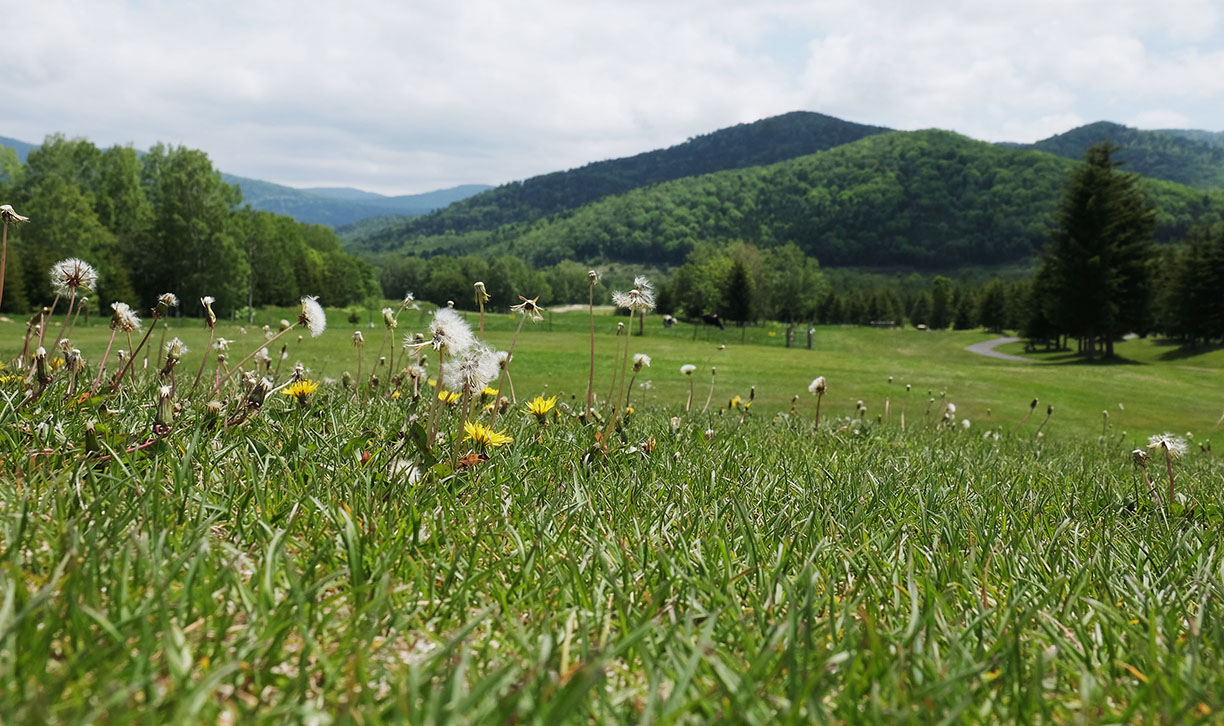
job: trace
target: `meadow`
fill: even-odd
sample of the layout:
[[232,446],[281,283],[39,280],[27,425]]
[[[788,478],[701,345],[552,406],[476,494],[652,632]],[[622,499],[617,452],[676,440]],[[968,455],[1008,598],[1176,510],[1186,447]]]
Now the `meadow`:
[[[34,402],[12,378],[0,386],[0,723],[811,723],[1219,722],[1224,704],[1221,526],[1224,469],[1209,443],[1221,410],[1222,351],[1186,354],[1143,339],[1118,345],[1124,364],[1084,365],[1041,354],[1025,364],[988,359],[963,350],[989,333],[817,328],[813,348],[784,348],[785,327],[667,330],[655,316],[629,349],[653,358],[635,380],[631,412],[612,426],[580,420],[590,346],[586,312],[555,313],[522,329],[511,368],[518,400],[495,423],[513,441],[497,446],[462,439],[458,407],[443,409],[438,443],[427,446],[422,431],[432,393],[414,401],[408,389],[353,392],[338,383],[344,371],[357,372],[351,325],[335,310],[322,337],[290,335],[277,386],[300,360],[319,390],[297,397],[275,393],[250,412],[247,391],[234,385],[216,397],[188,390],[209,335],[199,320],[163,320],[188,345],[167,407],[154,361],[114,394],[68,397],[62,370]],[[236,359],[262,339],[260,325],[298,316],[294,310],[264,310],[252,325],[218,324]],[[617,317],[598,315],[596,389],[602,401],[611,385]],[[93,367],[110,332],[96,321],[72,334]],[[520,321],[504,315],[487,315],[488,341],[505,349]],[[1167,430],[1190,436],[1183,456],[1167,459],[1147,438]],[[0,323],[5,361],[20,353],[24,325]],[[383,331],[363,323],[365,373],[375,361]],[[829,382],[818,427],[808,383],[819,374]],[[405,311],[396,335],[423,330],[429,314]],[[559,398],[545,416],[522,412],[538,393]],[[690,411],[684,364],[697,365]]]

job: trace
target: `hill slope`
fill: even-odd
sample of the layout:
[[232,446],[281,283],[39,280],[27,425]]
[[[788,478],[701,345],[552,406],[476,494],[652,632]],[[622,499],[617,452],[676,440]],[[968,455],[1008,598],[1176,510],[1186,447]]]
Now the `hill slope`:
[[1102,121],[1082,126],[1027,146],[1071,159],[1081,159],[1089,146],[1100,141],[1111,141],[1122,147],[1115,158],[1125,162],[1125,169],[1146,176],[1201,188],[1224,188],[1224,135],[1194,130],[1168,131],[1151,131],[1132,128],[1111,122]]
[[571,210],[589,202],[656,183],[723,170],[769,164],[831,148],[889,129],[849,122],[813,112],[794,112],[751,123],[742,124],[699,136],[672,147],[624,158],[592,163],[577,169],[552,173],[498,187],[428,215],[394,225],[384,225],[375,230],[354,229],[344,235],[348,242],[359,247],[375,247],[412,236],[490,229],[509,223],[527,222]]
[[413,216],[425,214],[488,189],[488,185],[466,185],[414,195],[388,196],[347,188],[300,189],[223,173],[223,180],[242,189],[244,201],[256,209],[290,216],[301,222],[322,224],[339,227],[370,218],[391,215]]
[[[667,264],[680,263],[697,244],[744,240],[764,247],[793,242],[828,265],[948,267],[1007,262],[1031,257],[1045,242],[1048,222],[1069,171],[1078,163],[1039,151],[1001,147],[940,130],[879,134],[826,151],[770,165],[680,179],[610,197],[550,219],[460,234],[420,236],[381,249],[423,254],[507,251],[544,265],[561,260],[613,260]],[[1224,211],[1224,192],[1205,192],[1167,182],[1145,179],[1142,186],[1159,210],[1161,239],[1179,236],[1206,206]]]
[[29,151],[37,147],[37,145],[11,138],[0,136],[0,146],[14,149],[17,153],[19,158],[23,163],[26,161]]

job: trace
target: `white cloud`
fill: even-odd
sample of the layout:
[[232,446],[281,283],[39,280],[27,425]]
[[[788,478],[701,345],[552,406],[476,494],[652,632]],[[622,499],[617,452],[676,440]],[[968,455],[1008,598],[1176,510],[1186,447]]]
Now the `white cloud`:
[[205,149],[225,171],[299,185],[350,185],[388,192],[422,191],[464,182],[501,182],[676,143],[698,133],[799,108],[900,128],[947,127],[984,139],[1036,140],[1090,119],[1137,120],[1157,111],[1180,125],[1218,126],[1224,82],[1219,14],[1210,0],[1110,0],[1005,2],[874,0],[773,0],[749,4],[729,0],[658,2],[627,0],[429,3],[236,0],[202,3],[42,0],[34,4],[0,0],[0,13],[22,32],[9,32],[0,46],[0,68],[6,69],[6,102],[0,110],[0,134],[36,140],[51,130],[89,137],[98,143],[171,141]]
[[1190,124],[1188,118],[1183,114],[1167,109],[1154,109],[1141,112],[1127,121],[1127,125],[1145,129],[1156,129],[1187,128]]

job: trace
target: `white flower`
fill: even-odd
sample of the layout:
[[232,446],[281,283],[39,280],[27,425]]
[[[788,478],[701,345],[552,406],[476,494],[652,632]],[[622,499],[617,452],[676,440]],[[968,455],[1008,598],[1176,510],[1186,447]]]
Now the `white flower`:
[[179,301],[177,297],[174,293],[163,293],[158,300],[159,304],[168,307],[176,307],[179,305]]
[[189,350],[182,341],[176,337],[166,343],[165,350],[168,359],[181,359]]
[[383,316],[385,328],[389,330],[395,329],[397,326],[397,321],[395,317],[394,312],[390,307],[386,307],[381,310]]
[[819,376],[812,380],[808,387],[809,393],[813,395],[823,394],[826,390],[826,381],[823,376]]
[[962,427],[965,429],[969,429],[971,426],[971,422],[967,419],[963,419],[961,423]]
[[0,206],[0,219],[4,224],[28,222],[29,218],[16,213],[14,209],[11,205],[5,204]]
[[224,352],[228,351],[231,341],[222,337],[216,340],[213,345],[213,349],[219,352]]
[[69,295],[75,293],[78,289],[93,290],[99,275],[91,265],[77,258],[67,258],[54,264],[50,273],[52,286],[57,295]]
[[680,368],[680,372],[684,375],[689,376],[693,374],[696,370],[696,366],[691,364],[685,364]]
[[418,343],[405,341],[405,347],[418,349],[428,346],[439,352],[449,356],[456,356],[461,354],[475,342],[475,338],[469,326],[459,313],[450,308],[438,308],[428,328],[432,338],[426,341]]
[[129,333],[140,329],[141,325],[141,321],[130,308],[126,303],[116,301],[111,305],[113,312],[110,328]]
[[1183,438],[1171,433],[1165,433],[1149,437],[1148,449],[1164,448],[1172,458],[1176,458],[1186,454],[1188,450],[1187,442]]
[[633,356],[633,368],[634,372],[639,372],[644,367],[649,367],[651,363],[651,359],[648,355],[639,353]]
[[464,392],[470,396],[480,393],[498,374],[500,369],[496,353],[485,344],[477,342],[469,346],[453,364],[447,366],[444,372],[444,384],[448,390]]
[[326,316],[323,309],[317,301],[317,296],[303,296],[301,300],[301,309],[298,323],[308,328],[313,337],[318,337],[323,333],[326,327]]
[[528,299],[522,296],[518,297],[523,302],[518,305],[512,306],[510,310],[522,313],[530,318],[533,323],[543,320],[543,316],[540,314],[543,309],[539,307],[537,303],[539,296],[532,299]]
[[359,346],[364,343],[364,337],[361,331],[358,330],[353,332],[353,343],[355,346]]

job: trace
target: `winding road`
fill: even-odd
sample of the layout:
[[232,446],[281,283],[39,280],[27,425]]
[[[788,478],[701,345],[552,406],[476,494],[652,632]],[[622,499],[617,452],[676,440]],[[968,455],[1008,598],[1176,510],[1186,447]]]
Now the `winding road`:
[[1018,356],[999,352],[993,349],[997,346],[1009,343],[1017,342],[1021,338],[1005,336],[994,339],[981,342],[966,346],[966,350],[976,354],[997,359],[1010,361],[1027,362],[1028,359]]

